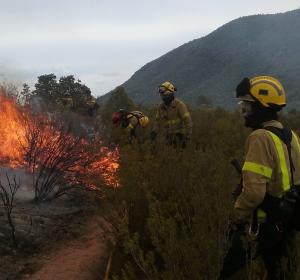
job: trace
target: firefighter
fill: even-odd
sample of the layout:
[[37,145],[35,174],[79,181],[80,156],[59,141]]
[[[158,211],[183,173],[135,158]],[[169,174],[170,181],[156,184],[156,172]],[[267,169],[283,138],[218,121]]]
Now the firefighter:
[[139,111],[129,111],[122,109],[121,108],[118,112],[114,112],[112,116],[112,121],[114,125],[119,126],[127,130],[131,139],[137,137],[140,133],[138,132],[139,128],[146,128],[149,123],[149,119],[146,115]]
[[86,99],[85,103],[87,107],[87,114],[91,117],[95,116],[96,111],[98,110],[99,106],[96,100],[96,98],[91,95],[90,95],[86,97]]
[[300,182],[300,147],[298,137],[295,133],[283,125],[278,119],[278,113],[286,104],[286,95],[283,87],[277,79],[269,76],[259,76],[251,79],[244,78],[236,89],[236,96],[239,100],[239,105],[245,122],[245,126],[252,129],[245,146],[245,159],[242,170],[243,188],[235,202],[231,237],[232,243],[224,262],[220,279],[227,279],[245,265],[250,256],[248,252],[250,247],[246,246],[244,241],[254,237],[257,245],[255,256],[261,255],[268,274],[268,279],[286,279],[285,271],[280,264],[283,257],[288,257],[288,246],[294,233],[293,226],[293,220],[295,216],[295,208],[298,204],[298,190]]
[[157,110],[156,119],[153,130],[151,133],[151,140],[154,140],[159,132],[163,129],[167,140],[167,144],[175,146],[184,148],[188,140],[190,139],[192,131],[192,121],[190,113],[187,108],[185,104],[174,96],[174,95],[177,90],[171,82],[167,81],[159,85],[158,91],[161,97],[162,101]]

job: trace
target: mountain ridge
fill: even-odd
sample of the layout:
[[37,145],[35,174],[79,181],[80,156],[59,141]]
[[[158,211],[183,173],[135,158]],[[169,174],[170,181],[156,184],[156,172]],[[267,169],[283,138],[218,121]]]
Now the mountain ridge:
[[282,82],[287,91],[288,99],[294,107],[300,104],[300,98],[297,94],[297,89],[300,85],[299,77],[300,73],[300,9],[278,14],[244,16],[233,20],[221,26],[209,34],[186,43],[176,48],[156,59],[147,63],[133,74],[123,85],[129,97],[139,104],[153,104],[159,102],[159,96],[157,92],[157,85],[166,80],[170,80],[178,89],[178,97],[195,106],[201,96],[209,97],[214,105],[230,108],[235,105],[234,92],[236,84],[245,76],[268,75],[274,76]]

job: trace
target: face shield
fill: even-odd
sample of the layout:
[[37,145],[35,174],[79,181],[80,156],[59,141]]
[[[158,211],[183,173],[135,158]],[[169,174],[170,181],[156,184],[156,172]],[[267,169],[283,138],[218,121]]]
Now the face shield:
[[253,114],[253,105],[255,102],[255,101],[250,92],[251,85],[250,82],[249,78],[244,78],[238,85],[236,89],[236,98],[239,98],[240,100],[238,103],[239,111],[241,115],[245,118],[247,118]]
[[168,90],[164,87],[160,87],[159,86],[158,91],[160,94],[163,94]]
[[250,116],[253,114],[253,102],[251,101],[242,100],[238,102],[238,106],[240,114],[245,118],[249,117]]

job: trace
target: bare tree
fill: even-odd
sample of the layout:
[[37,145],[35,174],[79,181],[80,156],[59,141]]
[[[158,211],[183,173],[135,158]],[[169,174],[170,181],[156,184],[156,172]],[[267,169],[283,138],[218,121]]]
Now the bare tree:
[[14,202],[15,196],[17,192],[20,187],[20,182],[16,182],[16,177],[14,176],[12,180],[11,180],[7,174],[6,175],[7,184],[5,185],[4,186],[0,180],[0,198],[4,208],[6,215],[9,227],[10,227],[12,243],[16,248],[17,244],[16,233],[15,226],[14,222],[12,218],[12,214],[14,206]]

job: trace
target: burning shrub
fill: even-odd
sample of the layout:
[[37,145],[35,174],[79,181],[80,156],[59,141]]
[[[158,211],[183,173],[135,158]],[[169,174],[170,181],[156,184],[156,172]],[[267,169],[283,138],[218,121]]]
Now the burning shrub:
[[27,119],[26,130],[26,139],[27,147],[25,147],[25,159],[33,175],[34,181],[35,200],[41,201],[51,197],[57,198],[75,187],[85,187],[95,190],[100,190],[101,185],[106,184],[113,186],[117,186],[118,182],[114,174],[118,167],[118,155],[117,150],[111,152],[108,148],[102,147],[101,140],[97,139],[89,140],[79,137],[74,137],[69,130],[65,128],[61,122],[56,120],[35,117],[34,121]]
[[26,137],[27,149],[25,146],[25,159],[33,175],[34,188],[36,201],[41,201],[46,199],[51,195],[58,197],[79,183],[79,180],[76,180],[76,167],[81,166],[86,167],[89,163],[89,157],[85,157],[84,150],[84,144],[82,139],[72,137],[71,135],[64,131],[63,127],[59,125],[54,126],[50,121],[38,120],[36,122],[30,123],[26,126],[27,130]]
[[67,127],[57,116],[48,114],[32,114],[29,107],[19,107],[12,98],[7,98],[4,94],[0,94],[0,128],[2,131],[0,138],[0,160],[1,164],[15,168],[25,168],[32,173],[33,179],[33,186],[35,193],[35,201],[42,201],[50,197],[55,198],[60,196],[75,187],[85,187],[100,190],[100,187],[105,184],[114,186],[118,186],[118,180],[115,175],[118,167],[118,150],[111,151],[107,148],[103,146],[100,139],[87,140],[81,137],[75,137]]

